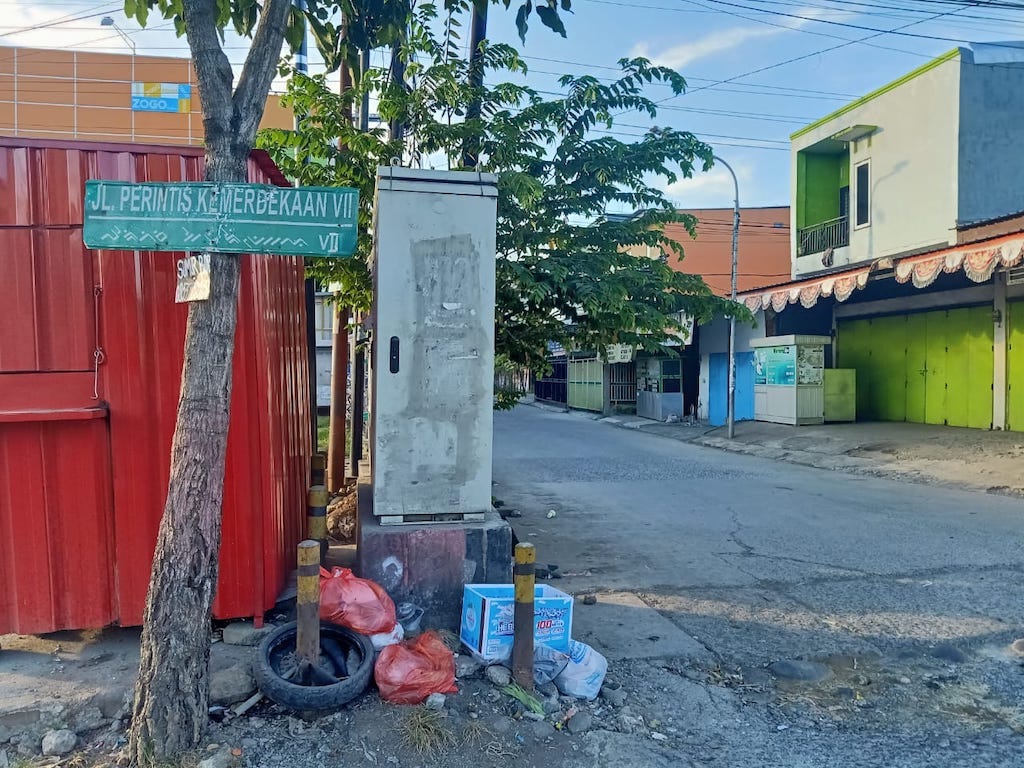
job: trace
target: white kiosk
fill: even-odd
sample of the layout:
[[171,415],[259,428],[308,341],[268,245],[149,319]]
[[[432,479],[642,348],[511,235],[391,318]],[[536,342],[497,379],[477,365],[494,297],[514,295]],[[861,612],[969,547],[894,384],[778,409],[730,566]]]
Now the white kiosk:
[[824,424],[824,349],[832,340],[827,336],[801,335],[786,335],[750,340],[754,353],[755,374],[754,385],[755,420],[793,425]]

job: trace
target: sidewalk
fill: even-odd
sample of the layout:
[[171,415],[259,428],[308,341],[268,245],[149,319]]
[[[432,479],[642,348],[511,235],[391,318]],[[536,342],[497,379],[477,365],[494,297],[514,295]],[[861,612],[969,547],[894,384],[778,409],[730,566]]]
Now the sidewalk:
[[705,446],[830,470],[898,477],[917,482],[948,485],[1001,494],[1024,495],[1024,433],[981,430],[894,422],[870,422],[796,427],[762,422],[737,422],[734,440],[726,438],[726,428],[682,423],[668,424],[631,416],[616,416],[599,419],[604,423]]

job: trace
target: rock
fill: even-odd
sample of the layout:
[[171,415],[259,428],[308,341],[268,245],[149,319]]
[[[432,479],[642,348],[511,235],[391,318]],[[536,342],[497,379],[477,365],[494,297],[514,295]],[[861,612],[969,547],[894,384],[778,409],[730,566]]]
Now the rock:
[[211,705],[228,705],[245,700],[251,696],[256,689],[256,683],[247,664],[237,664],[213,673],[210,680],[210,695],[209,700]]
[[511,730],[512,722],[506,717],[498,715],[488,721],[488,726],[491,731],[496,734],[506,734]]
[[77,743],[77,735],[71,730],[61,729],[63,730],[51,730],[46,732],[42,739],[42,751],[44,756],[63,756],[71,752],[75,747]]
[[968,660],[966,654],[958,648],[948,643],[944,643],[937,646],[932,650],[931,654],[934,658],[957,664],[963,663]]
[[625,704],[626,698],[626,693],[618,683],[607,683],[601,688],[600,697],[613,706],[617,707],[621,707]]
[[525,711],[523,714],[523,718],[528,720],[537,721],[543,721],[545,715],[531,711]]
[[657,732],[652,732],[650,735],[653,740],[658,741],[664,741],[668,739],[667,735]]
[[445,707],[446,699],[446,695],[439,693],[431,693],[426,700],[425,705],[427,709],[436,710],[441,710]]
[[1024,656],[1024,638],[1020,638],[1013,641],[1010,646],[1011,651],[1018,655]]
[[828,667],[819,663],[800,660],[780,660],[769,665],[769,669],[776,677],[786,680],[805,682],[819,682],[829,678],[832,674]]
[[478,674],[482,666],[481,662],[470,656],[464,655],[459,655],[455,657],[455,674],[457,679],[464,679],[474,677]]
[[6,750],[0,750],[0,768],[9,768],[10,762]]
[[903,676],[898,679],[898,682],[902,685],[907,685],[911,684],[911,680],[909,677]]
[[233,759],[230,750],[226,747],[222,747],[209,756],[198,763],[198,768],[228,768],[233,764]]
[[485,677],[494,685],[500,687],[507,685],[511,682],[511,671],[506,667],[499,665],[490,665],[485,670]]
[[257,628],[251,623],[238,621],[225,626],[222,632],[223,642],[230,645],[241,646],[257,646],[265,636],[276,628],[270,624],[261,628]]
[[86,707],[76,713],[72,721],[71,726],[72,730],[79,732],[86,732],[98,729],[106,724],[107,720],[99,707]]
[[551,724],[545,721],[538,721],[531,724],[530,729],[534,737],[539,740],[545,740],[551,737],[555,734],[555,729]]
[[571,734],[576,735],[584,733],[590,729],[593,723],[593,717],[588,712],[582,711],[572,717],[567,724],[567,729]]
[[544,713],[550,715],[562,710],[561,704],[557,696],[552,697],[548,697],[541,702]]
[[583,605],[591,606],[597,604],[597,596],[593,594],[588,594],[583,596],[582,601]]
[[550,698],[551,697],[557,697],[558,693],[557,688],[552,681],[535,687],[535,691],[542,696]]

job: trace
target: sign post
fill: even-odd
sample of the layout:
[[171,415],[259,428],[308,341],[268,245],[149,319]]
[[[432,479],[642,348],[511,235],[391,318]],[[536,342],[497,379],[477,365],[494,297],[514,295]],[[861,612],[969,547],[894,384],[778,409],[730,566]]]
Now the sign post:
[[201,252],[254,253],[322,257],[348,257],[356,250],[357,234],[358,190],[346,188],[298,187],[293,188],[254,184],[197,182],[147,183],[138,184],[91,180],[86,182],[85,211],[83,236],[86,246],[98,249]]

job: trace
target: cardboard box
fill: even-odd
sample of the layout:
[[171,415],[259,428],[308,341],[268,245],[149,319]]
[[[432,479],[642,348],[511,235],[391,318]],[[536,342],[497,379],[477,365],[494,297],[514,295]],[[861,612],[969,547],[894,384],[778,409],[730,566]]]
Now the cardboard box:
[[[487,585],[465,584],[460,634],[462,642],[477,656],[487,661],[501,661],[510,657],[513,643],[514,591],[513,585]],[[536,585],[534,608],[535,615],[534,642],[568,652],[571,635],[573,597],[548,585]]]

